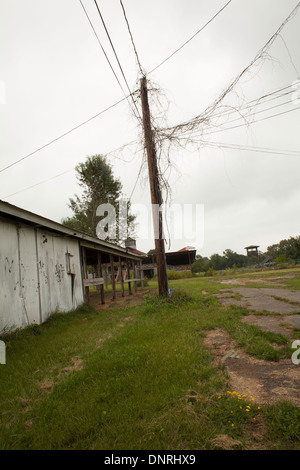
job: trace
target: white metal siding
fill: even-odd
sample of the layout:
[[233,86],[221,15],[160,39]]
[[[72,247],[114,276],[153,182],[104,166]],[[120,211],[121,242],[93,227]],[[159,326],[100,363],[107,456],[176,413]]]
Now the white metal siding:
[[[83,300],[83,296],[78,241],[41,231],[37,231],[37,247],[38,251],[41,305],[42,315],[42,321],[46,320],[50,314],[56,311],[67,311],[77,307]],[[70,253],[72,256],[73,271],[75,275],[73,280],[71,274],[67,274],[66,253]],[[72,293],[72,281],[74,283],[73,294]]]
[[34,230],[30,227],[23,226],[22,228],[17,228],[19,248],[19,258],[20,280],[20,287],[19,296],[20,294],[23,310],[23,314],[27,324],[38,323],[40,322],[39,293],[39,288],[36,257],[36,247],[35,234]]
[[[79,244],[77,240],[41,230],[28,225],[0,220],[0,332],[16,329],[34,323],[40,323],[46,320],[55,310],[66,312],[75,308],[84,301],[83,296],[80,262]],[[66,253],[70,254],[73,275],[67,273]]]
[[4,223],[0,223],[0,242],[1,246],[0,251],[0,277],[1,298],[0,307],[0,330],[1,332],[19,327],[23,327],[26,326],[26,319],[24,315],[24,310],[22,304],[22,299],[20,283],[19,258],[18,251],[18,236],[16,228],[14,225]]

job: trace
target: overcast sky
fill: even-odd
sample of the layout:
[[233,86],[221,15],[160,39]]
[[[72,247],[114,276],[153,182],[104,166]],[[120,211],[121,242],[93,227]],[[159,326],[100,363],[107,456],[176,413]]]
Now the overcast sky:
[[[99,45],[79,0],[0,0],[0,127],[0,170],[50,142],[123,98],[123,93]],[[171,162],[178,168],[167,174],[172,190],[172,204],[204,205],[204,237],[196,240],[183,237],[178,240],[173,238],[167,250],[173,251],[196,242],[199,255],[210,256],[228,248],[245,254],[244,246],[256,243],[263,252],[270,245],[290,236],[300,235],[300,156],[284,155],[204,146],[199,149],[170,149]],[[188,120],[204,111],[252,60],[298,3],[294,0],[233,0],[220,15],[178,52],[148,76],[155,88],[161,90],[165,124],[174,125]],[[23,161],[0,173],[0,199],[58,222],[64,217],[72,215],[68,205],[69,198],[80,192],[73,169],[89,155],[108,153],[140,137],[141,131],[128,102],[123,102]],[[194,34],[226,4],[226,0],[123,0],[132,33],[143,69],[149,73]],[[300,113],[296,91],[283,97],[272,95],[275,99],[257,107],[257,111],[275,107],[251,117],[256,120],[294,109],[288,113],[245,126],[209,134],[219,128],[206,129],[205,141],[300,152]],[[279,89],[290,86],[299,78],[300,68],[300,11],[285,27],[268,52],[270,56],[253,67],[226,98],[226,104],[230,106],[247,102]],[[139,70],[119,0],[98,0],[99,6],[131,90],[138,88]],[[129,198],[135,185],[143,156],[139,145],[133,145],[109,157],[116,177],[121,179],[124,195]],[[128,91],[112,52],[93,0],[82,0],[101,42],[126,93]],[[146,166],[132,194],[132,204],[150,204]],[[149,233],[149,238],[136,240],[138,249],[147,251],[155,246]],[[226,126],[231,127],[244,123],[240,120]],[[240,117],[235,114],[228,117],[228,121]]]

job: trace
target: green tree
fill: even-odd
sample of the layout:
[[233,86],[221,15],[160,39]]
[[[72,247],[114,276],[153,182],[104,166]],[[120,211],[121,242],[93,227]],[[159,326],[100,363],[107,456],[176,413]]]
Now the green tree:
[[200,256],[201,255],[197,255],[196,258],[195,262],[193,263],[191,267],[191,271],[194,273],[204,272],[208,271],[210,264],[209,258]]
[[195,262],[192,265],[191,269],[193,273],[200,272],[207,272],[211,268],[215,271],[217,271],[229,268],[238,267],[242,267],[247,265],[247,256],[234,252],[230,249],[226,249],[223,253],[223,256],[218,254],[213,254],[210,258],[198,256],[197,254]]
[[234,266],[238,267],[242,267],[247,265],[247,257],[244,255],[242,255],[232,251],[231,249],[227,249],[223,252],[224,258],[224,264],[225,268],[231,268]]
[[268,247],[266,254],[274,260],[280,257],[285,257],[285,259],[300,259],[300,236],[295,237],[291,237],[288,239],[284,239],[279,242]]
[[130,203],[126,201],[127,207],[127,221],[119,221],[119,207],[122,201],[122,185],[120,180],[115,178],[111,167],[107,162],[105,156],[97,154],[87,158],[85,162],[78,164],[75,168],[79,185],[83,190],[81,197],[77,195],[69,199],[69,206],[73,212],[73,216],[62,219],[63,224],[74,229],[88,234],[92,236],[97,236],[96,229],[101,217],[97,217],[96,212],[98,207],[102,204],[112,204],[116,212],[116,239],[114,240],[119,242],[126,239],[133,234],[135,216],[130,213]]
[[226,263],[224,257],[218,254],[213,254],[210,258],[210,266],[212,266],[214,270],[218,271],[226,268]]

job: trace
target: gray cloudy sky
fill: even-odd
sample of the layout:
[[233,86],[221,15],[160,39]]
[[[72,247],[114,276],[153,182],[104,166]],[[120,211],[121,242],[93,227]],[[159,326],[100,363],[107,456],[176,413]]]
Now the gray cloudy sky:
[[[1,169],[27,155],[113,104],[124,97],[89,24],[79,0],[0,0],[0,122],[1,130],[0,141]],[[171,149],[171,158],[177,169],[168,174],[173,203],[204,204],[204,244],[197,247],[199,254],[206,256],[230,248],[242,254],[246,245],[257,244],[262,250],[282,239],[300,234],[299,206],[300,202],[300,155],[285,155],[203,146],[198,150]],[[204,111],[252,60],[298,3],[294,0],[233,0],[222,13],[188,44],[148,77],[163,93],[162,103],[166,122],[171,125],[183,122]],[[0,199],[60,222],[62,217],[71,215],[68,199],[80,191],[76,182],[74,167],[88,156],[97,153],[105,154],[138,138],[140,131],[128,103],[124,102],[23,161],[0,173]],[[226,0],[123,0],[143,69],[149,72],[186,41],[226,4]],[[300,11],[285,27],[270,49],[270,56],[253,67],[226,98],[226,105],[244,103],[290,85],[299,78],[300,68]],[[298,93],[283,96],[272,95],[273,100],[257,107],[256,111],[278,106],[252,117],[256,120],[293,109],[292,112],[246,126],[209,134],[218,128],[205,129],[205,141],[300,152],[300,110],[295,110],[300,104],[292,100]],[[99,5],[131,90],[137,89],[139,71],[119,0],[98,0]],[[133,190],[143,157],[138,145],[133,145],[109,157],[116,176],[121,179],[125,196],[129,197]],[[91,20],[123,86],[127,90],[111,50],[93,0],[82,0]],[[146,166],[132,196],[132,204],[150,204]],[[192,239],[171,240],[170,251],[192,244]],[[138,248],[147,252],[154,244],[152,239],[137,241]],[[226,126],[231,128],[244,122],[240,120]],[[232,114],[226,120],[238,119],[239,114]],[[22,190],[45,181],[30,189]]]

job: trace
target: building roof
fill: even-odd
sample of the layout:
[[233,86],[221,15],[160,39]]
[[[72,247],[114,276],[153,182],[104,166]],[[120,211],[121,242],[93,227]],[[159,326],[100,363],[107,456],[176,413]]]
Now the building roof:
[[25,223],[39,228],[43,228],[49,231],[58,233],[64,236],[75,238],[80,240],[82,246],[97,249],[102,249],[108,253],[135,259],[141,259],[144,255],[138,254],[142,252],[134,253],[130,250],[97,238],[73,229],[44,217],[23,209],[0,200],[0,217],[9,218],[9,219]]
[[194,251],[195,249],[195,247],[188,246],[183,248],[179,250],[178,251],[178,252],[189,251]]
[[[192,247],[186,247],[178,251],[172,252],[166,252],[166,261],[168,265],[172,266],[189,265],[194,262],[196,254],[196,249]],[[146,257],[143,262],[147,264],[149,263],[151,264],[155,259],[156,261],[156,257],[155,253],[154,253],[150,255],[146,255]]]
[[144,257],[148,255],[147,254],[129,246],[129,247],[126,248],[131,252],[144,256]]

